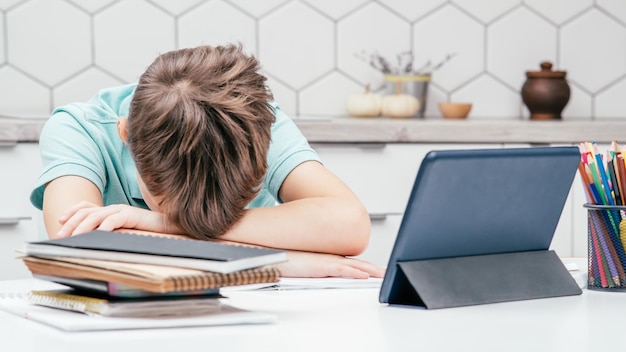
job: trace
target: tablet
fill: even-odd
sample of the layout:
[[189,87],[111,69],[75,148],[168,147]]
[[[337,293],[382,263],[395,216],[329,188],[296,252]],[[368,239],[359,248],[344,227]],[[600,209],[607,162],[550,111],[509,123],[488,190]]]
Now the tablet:
[[388,264],[381,288],[379,300],[383,303],[388,303],[398,277],[400,263],[410,261],[544,250],[548,250],[580,161],[580,153],[577,147],[538,147],[432,151],[427,154],[420,165],[403,217]]

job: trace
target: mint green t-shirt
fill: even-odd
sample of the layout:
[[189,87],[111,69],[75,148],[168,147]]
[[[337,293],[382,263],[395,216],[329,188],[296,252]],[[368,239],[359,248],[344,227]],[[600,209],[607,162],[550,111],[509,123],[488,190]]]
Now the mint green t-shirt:
[[[126,204],[147,209],[138,185],[135,165],[128,149],[119,137],[117,129],[117,121],[119,117],[127,117],[130,103],[137,84],[131,84],[98,91],[98,94],[85,103],[74,103],[55,109],[43,129],[39,139],[43,170],[30,196],[31,204],[42,209],[44,185],[58,177],[71,175],[83,177],[95,184],[102,193],[104,205]],[[272,102],[276,119],[271,129],[271,141],[267,157],[268,168],[259,193],[248,207],[272,206],[279,202],[278,192],[285,178],[296,166],[306,161],[313,160],[319,161],[318,155],[310,146],[295,124],[276,104]]]

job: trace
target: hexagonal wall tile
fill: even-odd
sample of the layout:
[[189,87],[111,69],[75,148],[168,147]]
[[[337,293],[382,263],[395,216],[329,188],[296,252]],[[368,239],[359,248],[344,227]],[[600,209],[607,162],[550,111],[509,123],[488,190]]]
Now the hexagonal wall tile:
[[[436,62],[449,52],[457,52],[457,56],[434,73],[429,89],[426,116],[440,116],[437,106],[439,100],[475,99],[470,118],[508,118],[527,119],[529,115],[519,95],[527,70],[538,70],[540,61],[553,61],[555,69],[567,71],[572,96],[562,115],[564,119],[592,120],[616,118],[625,114],[619,104],[626,82],[626,0],[418,0],[262,0],[0,0],[0,93],[9,96],[9,100],[0,100],[0,112],[30,115],[66,102],[86,99],[102,87],[136,80],[159,53],[181,47],[241,41],[246,51],[257,55],[278,102],[290,116],[309,115],[339,116],[346,113],[341,93],[370,83],[374,89],[382,85],[384,76],[354,55],[362,51],[378,52],[394,63],[398,53],[413,50],[416,54],[415,67],[429,59]],[[21,99],[26,90],[28,99]],[[11,87],[17,81],[17,91]]]
[[118,0],[91,0],[87,1],[81,0],[68,0],[68,1],[81,8],[91,13],[94,13],[108,5],[109,5],[117,1]]
[[259,42],[260,58],[264,69],[284,82],[297,89],[305,85],[321,75],[333,69],[335,49],[334,42],[334,27],[332,22],[328,19],[309,7],[298,2],[294,2],[274,11],[269,15],[261,19],[259,23]]
[[180,17],[178,23],[178,29],[179,47],[194,47],[200,45],[216,45],[220,44],[241,42],[246,52],[255,54],[257,50],[256,43],[256,29],[255,20],[248,15],[243,13],[228,3],[221,1],[212,1],[202,5],[190,12]]
[[449,54],[456,54],[453,58],[433,73],[432,80],[445,90],[451,91],[467,80],[483,71],[484,67],[484,27],[479,23],[454,7],[446,6],[415,24],[413,29],[415,61],[418,67],[429,61],[435,64],[442,61]]
[[54,88],[53,93],[53,106],[55,107],[69,103],[86,101],[96,94],[101,89],[111,87],[123,84],[125,82],[121,82],[110,75],[95,67],[92,67],[67,81]]
[[174,20],[172,16],[144,1],[122,1],[98,13],[94,17],[95,61],[98,66],[128,82],[136,81],[144,71],[160,53],[174,49],[175,44],[174,33]]
[[555,23],[560,24],[594,5],[593,4],[593,0],[552,0],[548,1],[542,0],[526,0],[525,3],[528,7],[532,8],[548,18]]
[[336,116],[347,115],[346,105],[349,95],[356,93],[362,93],[365,88],[351,80],[344,75],[337,72],[333,72],[320,80],[302,90],[299,95],[300,116]]
[[519,119],[520,113],[521,96],[517,93],[512,91],[508,88],[493,78],[485,74],[474,80],[451,95],[450,101],[469,102],[473,104],[471,114],[473,118],[480,119],[484,118],[503,119]]
[[173,15],[178,15],[186,11],[202,2],[204,0],[178,0],[174,1],[168,0],[152,0],[153,3],[161,7],[170,13],[175,14]]
[[463,0],[452,0],[452,3],[467,11],[472,15],[478,18],[484,23],[488,23],[507,12],[508,11],[521,4],[521,0],[501,0],[497,1],[489,0],[475,0],[471,1]]
[[383,4],[399,15],[408,20],[413,21],[421,17],[447,2],[444,0],[423,0],[417,1],[395,0],[381,0],[380,3]]
[[376,3],[372,3],[352,13],[340,21],[337,28],[337,64],[340,69],[354,79],[364,84],[369,83],[373,86],[379,86],[383,81],[383,75],[372,67],[366,62],[355,55],[365,52],[369,54],[377,52],[393,63],[397,54],[411,50],[410,31],[410,23]]
[[0,10],[7,10],[21,2],[25,2],[25,0],[0,0]]
[[297,101],[297,97],[296,93],[292,88],[288,87],[268,74],[265,75],[268,77],[267,84],[273,94],[275,102],[279,105],[280,109],[292,118],[296,118],[298,116]]
[[555,44],[557,39],[556,27],[525,8],[519,8],[499,19],[487,28],[487,67],[488,71],[508,84],[514,89],[521,89],[526,78],[525,72],[529,70],[538,71],[540,62],[545,61],[550,61],[554,63],[554,68],[558,69],[556,62],[557,49]]
[[626,73],[626,32],[626,28],[612,18],[593,8],[583,15],[564,25],[561,31],[561,47],[562,67],[568,71],[568,77],[592,92],[596,92],[609,84],[619,77]]
[[[586,92],[582,90],[576,85],[570,83],[570,98],[562,113],[562,120],[590,120],[592,117],[592,97]],[[528,108],[524,107],[527,116],[529,116]]]
[[60,0],[33,0],[13,9],[6,14],[7,42],[7,60],[11,63],[49,85],[53,85],[86,67],[92,62],[91,51],[90,22],[89,15],[64,1]]
[[596,0],[597,6],[600,8],[605,10],[612,15],[617,17],[622,23],[626,23],[626,2],[622,0]]
[[340,1],[332,0],[302,0],[305,2],[321,11],[334,19],[338,19],[362,5],[368,2],[368,0],[344,0]]
[[626,115],[626,104],[624,104],[624,97],[626,97],[626,78],[622,78],[618,83],[613,85],[606,90],[598,94],[595,99],[596,103],[595,114],[596,118],[608,118],[623,119]]
[[0,96],[4,97],[0,101],[0,110],[3,115],[28,117],[33,116],[47,116],[51,113],[50,98],[50,90],[37,82],[8,66],[0,67]]
[[241,9],[257,18],[270,13],[284,4],[291,0],[265,0],[261,1],[255,0],[228,0],[237,6]]

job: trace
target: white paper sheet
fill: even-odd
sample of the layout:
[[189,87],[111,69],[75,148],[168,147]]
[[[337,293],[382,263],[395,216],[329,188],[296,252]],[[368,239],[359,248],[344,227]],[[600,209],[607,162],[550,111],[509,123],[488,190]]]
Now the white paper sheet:
[[222,308],[217,312],[199,316],[166,318],[117,318],[98,316],[92,316],[76,312],[40,306],[29,303],[25,298],[17,297],[0,299],[0,309],[13,314],[65,331],[89,331],[159,328],[189,327],[246,324],[253,324],[272,323],[276,321],[276,316],[267,313],[242,310],[222,303]]

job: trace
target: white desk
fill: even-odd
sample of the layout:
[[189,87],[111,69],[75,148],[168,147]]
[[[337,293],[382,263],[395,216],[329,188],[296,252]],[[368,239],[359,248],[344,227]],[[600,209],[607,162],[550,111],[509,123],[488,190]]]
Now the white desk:
[[[393,307],[378,303],[378,289],[328,289],[324,290],[256,291],[232,292],[228,294],[230,304],[241,308],[272,313],[278,316],[278,322],[271,324],[190,328],[67,333],[0,311],[0,351],[23,352],[83,351],[92,352],[148,351],[152,352],[227,351],[514,351],[584,351],[623,350],[624,321],[626,317],[626,294],[583,290],[583,295],[437,310]],[[36,280],[0,282],[0,292],[8,292],[17,285]]]

